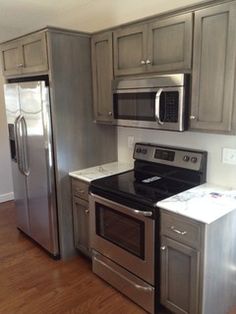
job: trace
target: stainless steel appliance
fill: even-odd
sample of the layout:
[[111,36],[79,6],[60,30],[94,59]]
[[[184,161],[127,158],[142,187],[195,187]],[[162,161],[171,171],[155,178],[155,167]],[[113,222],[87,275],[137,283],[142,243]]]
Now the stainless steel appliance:
[[17,224],[18,228],[32,238],[54,256],[57,257],[59,254],[56,201],[54,181],[54,163],[52,141],[52,137],[51,118],[48,87],[46,81],[33,81],[8,84],[4,85],[5,91],[5,101],[9,133],[14,191],[17,214]]
[[160,274],[159,263],[159,211],[156,205],[158,201],[198,185],[205,182],[207,153],[202,151],[143,143],[136,143],[134,153],[135,165],[133,170],[120,174],[92,181],[90,189],[91,229],[91,246],[93,250],[93,271],[102,278],[108,282],[141,306],[150,313],[157,311],[159,306],[159,278]]
[[178,131],[183,131],[187,128],[188,112],[189,74],[174,74],[172,75],[164,75],[142,78],[132,78],[118,79],[113,81],[113,105],[114,117],[117,125],[122,126],[148,128]]

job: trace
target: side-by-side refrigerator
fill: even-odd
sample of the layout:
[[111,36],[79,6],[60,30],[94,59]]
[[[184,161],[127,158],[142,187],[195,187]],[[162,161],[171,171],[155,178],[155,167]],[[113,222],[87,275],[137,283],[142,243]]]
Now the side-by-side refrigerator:
[[4,86],[7,118],[9,134],[14,191],[17,214],[17,227],[26,234],[38,243],[55,257],[59,255],[57,214],[55,189],[53,148],[52,141],[52,133],[49,94],[49,90],[46,81],[37,81],[14,83],[9,83]]

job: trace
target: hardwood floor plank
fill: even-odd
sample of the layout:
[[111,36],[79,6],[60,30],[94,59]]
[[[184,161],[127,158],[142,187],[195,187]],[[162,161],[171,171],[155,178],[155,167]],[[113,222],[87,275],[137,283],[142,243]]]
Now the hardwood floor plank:
[[16,229],[15,209],[13,201],[0,204],[0,313],[9,314],[118,314],[142,314],[147,313],[99,278],[91,272],[91,265],[89,261],[80,256],[70,261],[65,262],[61,261],[55,261],[51,258],[40,248]]

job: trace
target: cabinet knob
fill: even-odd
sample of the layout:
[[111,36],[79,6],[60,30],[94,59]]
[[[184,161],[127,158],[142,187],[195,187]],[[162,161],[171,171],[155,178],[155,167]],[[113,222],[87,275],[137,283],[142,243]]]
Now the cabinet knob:
[[85,213],[88,214],[89,212],[88,208],[87,210],[86,208]]
[[107,113],[109,114],[107,115],[112,116],[112,112],[111,111]]
[[21,63],[19,64],[17,64],[17,68],[19,68],[23,67],[23,64]]
[[196,120],[197,117],[193,115],[191,115],[190,118],[190,120]]
[[152,63],[148,58],[146,61],[146,64],[151,64]]
[[166,246],[162,246],[159,248],[163,251],[166,250]]
[[147,63],[143,60],[142,59],[140,63],[142,64],[140,65],[145,65]]

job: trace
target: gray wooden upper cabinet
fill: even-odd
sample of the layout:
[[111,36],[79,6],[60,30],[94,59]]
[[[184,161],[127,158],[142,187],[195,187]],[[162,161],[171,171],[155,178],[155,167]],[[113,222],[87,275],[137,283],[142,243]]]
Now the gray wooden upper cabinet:
[[40,32],[20,38],[4,44],[1,46],[2,68],[4,76],[10,76],[34,73],[39,72],[47,71],[48,69],[47,51],[46,40],[46,36],[45,32]]
[[115,75],[120,76],[118,75],[136,74],[146,72],[146,68],[147,50],[146,52],[147,44],[147,24],[139,24],[114,31],[114,71]]
[[192,12],[174,17],[164,19],[160,19],[153,22],[135,25],[114,31],[114,72],[116,76],[153,72],[176,71],[189,71],[191,67],[192,41],[192,31],[193,25]]
[[192,43],[193,23],[192,13],[189,13],[157,21],[148,25],[148,54],[147,58],[148,68],[149,71],[158,71],[156,72],[164,71],[191,70]]
[[102,34],[96,35],[92,37],[92,63],[93,85],[93,98],[95,118],[96,121],[107,122],[113,122],[112,97],[112,91],[111,84],[113,77],[113,63],[112,40],[112,32],[107,32]]
[[192,87],[192,103],[190,121],[190,125],[192,129],[216,131],[219,132],[231,132],[232,124],[233,101],[235,73],[236,47],[236,2],[231,2],[200,10],[195,13],[194,49],[193,62]]

